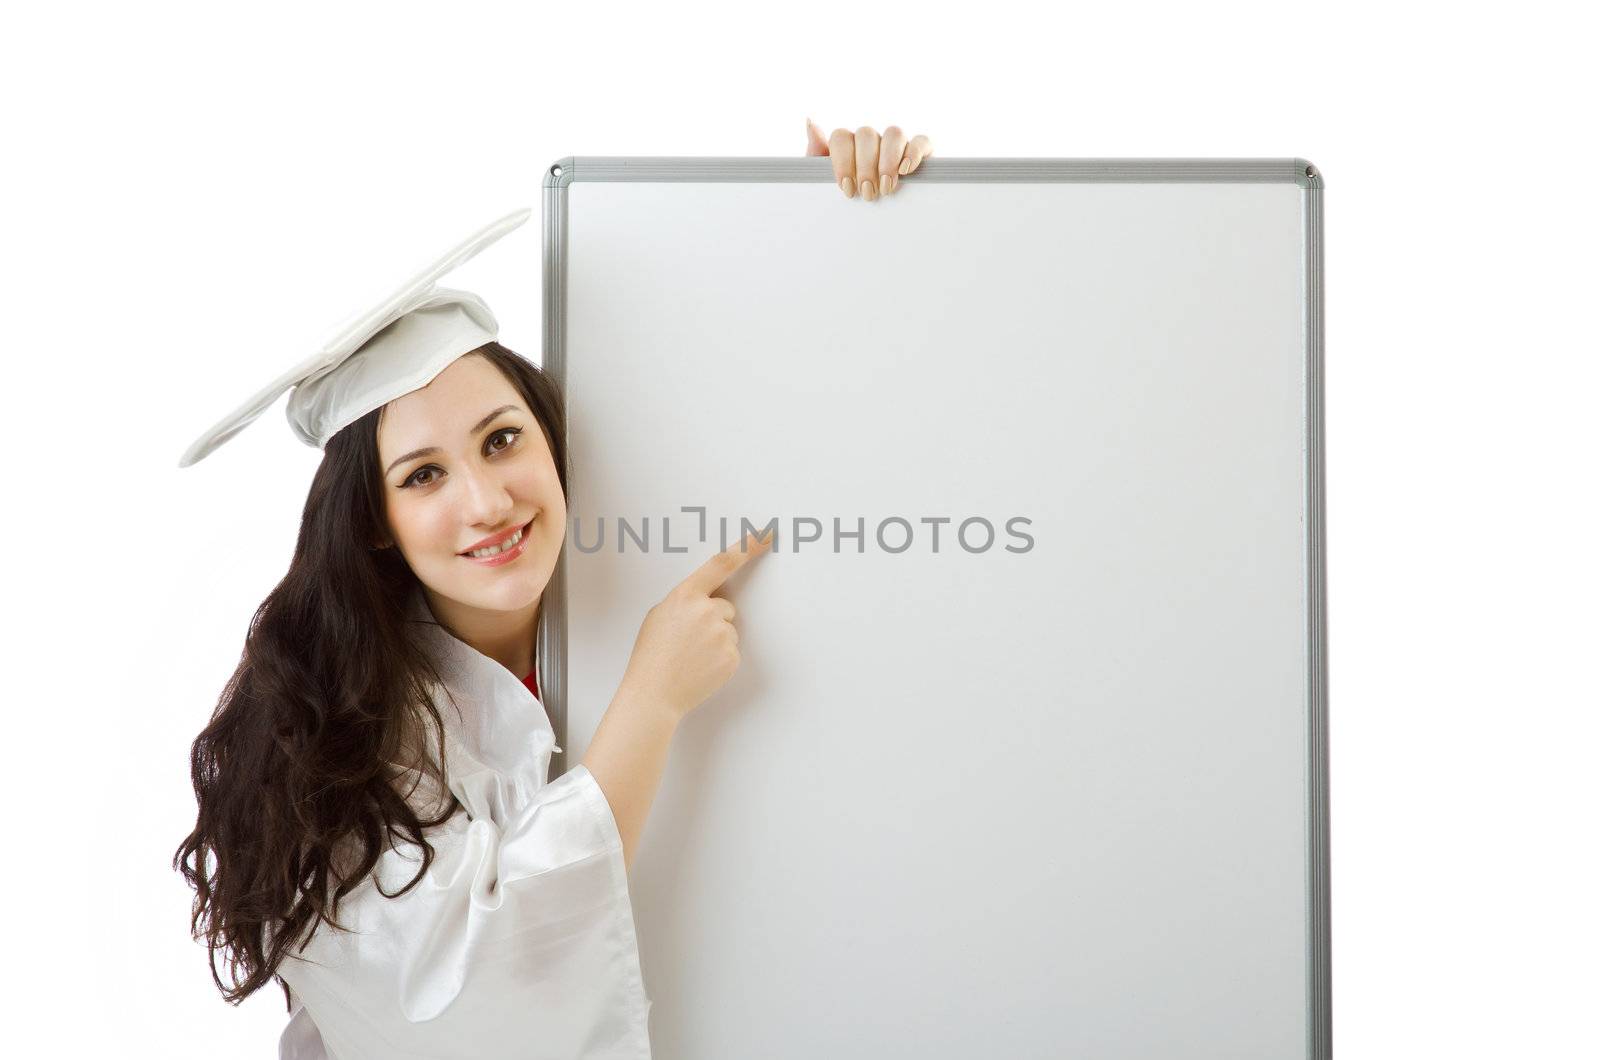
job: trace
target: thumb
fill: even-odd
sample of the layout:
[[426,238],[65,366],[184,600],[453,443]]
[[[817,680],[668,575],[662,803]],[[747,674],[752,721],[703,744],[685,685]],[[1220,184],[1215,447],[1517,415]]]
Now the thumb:
[[822,135],[820,131],[808,117],[806,123],[808,142],[805,156],[827,156],[829,153],[827,141]]

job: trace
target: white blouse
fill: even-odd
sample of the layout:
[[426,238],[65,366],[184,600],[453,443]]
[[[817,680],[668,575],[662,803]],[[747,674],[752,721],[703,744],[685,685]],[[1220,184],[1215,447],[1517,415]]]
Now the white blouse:
[[[336,919],[354,933],[336,932],[320,922],[304,952],[292,949],[278,970],[297,1001],[279,1043],[279,1060],[349,1060],[458,1057],[649,1058],[648,1015],[620,834],[608,802],[592,775],[580,763],[552,783],[545,782],[555,737],[542,705],[516,675],[437,626],[419,591],[410,613],[423,621],[444,682],[434,701],[445,726],[449,786],[466,809],[426,834],[436,853],[432,866],[414,888],[396,899],[379,895],[371,876],[341,901]],[[390,895],[407,884],[421,863],[420,851],[408,844],[384,852],[374,873]]]

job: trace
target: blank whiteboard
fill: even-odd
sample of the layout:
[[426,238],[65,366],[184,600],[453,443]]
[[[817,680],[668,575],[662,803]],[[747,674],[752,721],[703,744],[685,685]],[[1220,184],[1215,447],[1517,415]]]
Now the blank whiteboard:
[[680,726],[630,880],[658,1060],[926,1057],[1326,1058],[1329,1052],[1328,847],[1322,418],[1320,176],[1306,161],[930,159],[887,200],[845,200],[825,159],[577,158],[557,162],[545,177],[545,363],[568,393],[571,478],[567,545],[549,590],[540,649],[549,709],[563,748],[552,773],[579,761],[623,673],[644,612],[743,526],[779,521],[777,547],[730,580],[744,662],[733,679]]

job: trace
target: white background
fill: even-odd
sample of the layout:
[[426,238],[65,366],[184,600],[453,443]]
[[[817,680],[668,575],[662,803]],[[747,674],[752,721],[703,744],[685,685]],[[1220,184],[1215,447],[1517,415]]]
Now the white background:
[[[478,225],[537,198],[540,171],[563,155],[801,155],[807,115],[824,128],[890,125],[930,136],[939,157],[1307,157],[1325,175],[1334,1041],[1338,1056],[1593,1056],[1597,950],[1596,757],[1596,388],[1593,55],[1565,5],[1203,5],[872,7],[417,5],[34,5],[0,31],[0,83],[6,102],[3,216],[6,490],[6,932],[0,975],[11,1055],[270,1057],[285,1015],[276,986],[234,1008],[218,1001],[202,948],[187,938],[189,893],[169,862],[194,820],[186,753],[237,661],[250,614],[285,570],[317,452],[291,438],[278,405],[202,464],[179,471],[176,458],[196,435],[317,345],[340,321]],[[536,357],[540,336],[538,218],[451,278],[495,306],[507,344]],[[872,284],[871,262],[840,261]]]

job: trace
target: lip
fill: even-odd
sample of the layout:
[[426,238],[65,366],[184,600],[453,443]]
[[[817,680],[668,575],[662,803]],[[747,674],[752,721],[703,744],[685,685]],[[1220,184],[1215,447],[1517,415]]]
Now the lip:
[[469,552],[499,544],[513,536],[520,529],[525,530],[531,525],[532,519],[520,526],[514,526],[504,531],[481,540],[471,545],[466,550],[462,550],[457,554],[465,556]]
[[[497,567],[514,561],[525,553],[531,537],[530,533],[532,522],[536,520],[536,516],[521,528],[524,532],[523,537],[516,547],[493,556],[481,558],[461,553],[461,557],[477,565],[488,567]],[[516,532],[517,528],[513,528],[510,532],[498,535],[490,541],[502,541]]]

